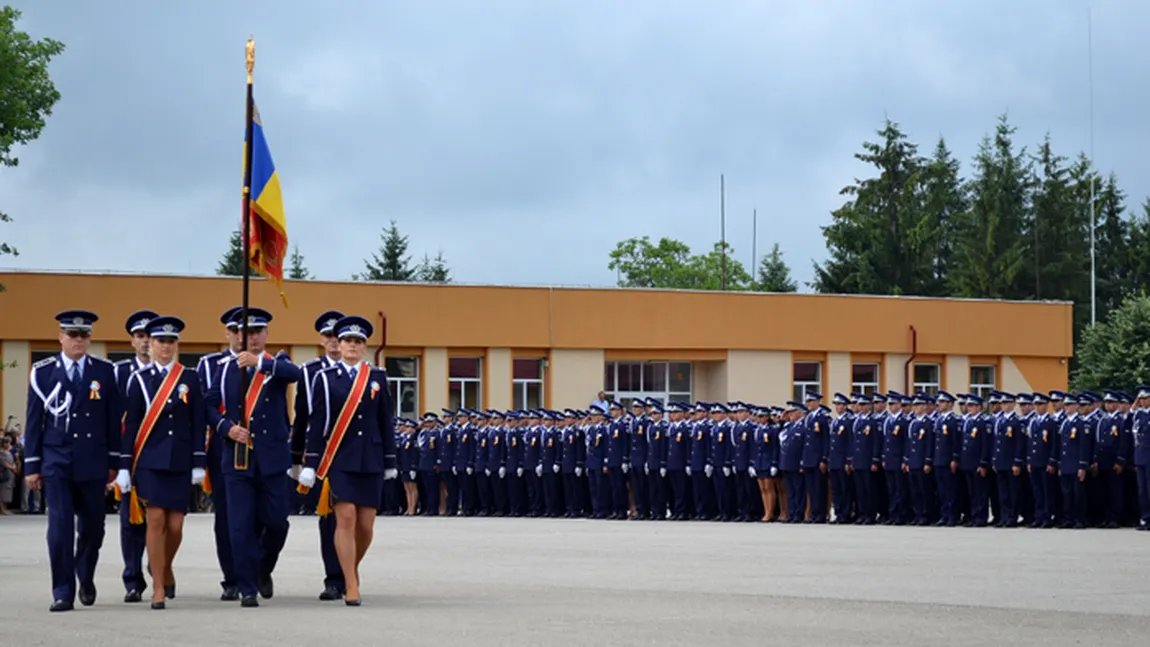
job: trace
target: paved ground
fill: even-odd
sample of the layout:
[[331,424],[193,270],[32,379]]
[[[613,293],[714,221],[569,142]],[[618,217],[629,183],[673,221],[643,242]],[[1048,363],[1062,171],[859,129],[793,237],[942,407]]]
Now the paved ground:
[[355,645],[598,645],[932,645],[1001,643],[1014,645],[1129,645],[1150,636],[1150,534],[1131,531],[1054,531],[619,522],[562,520],[380,518],[376,543],[362,567],[364,607],[317,601],[321,577],[315,518],[292,517],[292,532],[276,575],[276,597],[255,610],[220,601],[209,515],[189,517],[185,542],[175,564],[180,596],[164,612],[122,603],[117,519],[111,516],[97,580],[100,596],[95,606],[51,615],[44,517],[0,517],[0,644],[18,646],[80,644],[91,647],[137,644],[311,647],[346,640]]

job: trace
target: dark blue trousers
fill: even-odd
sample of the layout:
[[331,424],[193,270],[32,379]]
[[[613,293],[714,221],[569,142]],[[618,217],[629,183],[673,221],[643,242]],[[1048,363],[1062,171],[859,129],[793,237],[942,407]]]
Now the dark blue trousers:
[[233,554],[234,568],[240,593],[246,597],[257,595],[259,578],[272,573],[287,537],[288,529],[289,500],[285,481],[289,479],[286,473],[259,474],[258,463],[253,461],[247,472],[226,475],[227,489],[229,532]]
[[422,514],[430,516],[438,514],[439,502],[439,483],[438,474],[432,470],[421,470],[419,476],[423,485],[423,491]]
[[693,470],[691,476],[695,506],[695,518],[706,518],[710,516],[709,503],[709,495],[711,491],[710,482],[703,469],[698,470]]
[[957,505],[957,473],[951,472],[949,464],[935,470],[940,507],[940,520],[949,524],[958,522]]
[[526,509],[524,493],[524,479],[529,471],[524,468],[524,477],[519,476],[517,472],[509,469],[506,480],[506,488],[509,513],[517,517],[526,513]]
[[45,486],[44,491],[48,513],[47,541],[51,570],[53,600],[75,601],[78,580],[81,585],[92,585],[100,551],[105,534],[105,481],[74,481],[68,478],[44,478]]
[[543,488],[541,478],[535,471],[534,467],[530,467],[525,468],[524,479],[528,511],[530,515],[537,516],[543,514],[544,510],[543,501]]
[[888,519],[896,523],[905,522],[907,505],[906,498],[906,482],[905,475],[899,470],[885,470],[886,484],[888,499]]
[[807,499],[805,488],[805,475],[797,469],[783,472],[787,493],[787,520],[793,523],[803,522],[805,516]]
[[1079,480],[1076,473],[1060,475],[1060,481],[1063,510],[1063,524],[1086,524],[1086,488],[1084,483]]
[[126,592],[134,590],[143,593],[147,588],[147,582],[143,573],[143,558],[146,548],[146,522],[138,525],[130,524],[130,494],[122,496],[119,513],[121,550],[124,566],[122,577]]
[[507,481],[506,476],[502,478],[498,475],[498,468],[491,468],[492,473],[489,479],[489,485],[492,497],[492,509],[495,514],[503,514],[507,512]]
[[1018,516],[1018,503],[1020,499],[1020,477],[1015,477],[1010,469],[995,471],[996,476],[1000,518],[995,521],[1011,527],[1017,525]]
[[666,520],[667,504],[664,480],[657,467],[650,467],[647,477],[650,509],[652,518],[659,520]]
[[827,479],[817,466],[804,468],[804,484],[810,503],[810,518],[813,523],[825,523],[827,518]]
[[615,467],[613,468],[608,468],[609,473],[608,478],[610,483],[611,499],[611,504],[610,508],[612,513],[621,514],[626,514],[629,510],[629,506],[627,492],[627,475],[624,474],[621,467]]
[[712,477],[712,483],[719,517],[723,519],[730,518],[732,515],[730,490],[728,481],[729,477],[725,476],[721,467],[717,466],[713,468]]
[[543,491],[546,502],[546,513],[551,516],[557,516],[563,513],[562,500],[561,475],[548,470],[546,465],[542,477],[542,481]]
[[342,593],[346,591],[345,581],[334,544],[334,539],[336,527],[336,519],[334,513],[319,517],[318,524],[321,554],[325,572],[324,583],[325,588],[334,587]]
[[979,476],[977,470],[965,470],[963,472],[970,500],[970,521],[976,524],[984,525],[987,521],[989,497],[988,486],[989,476]]
[[688,516],[687,493],[687,481],[684,469],[668,470],[668,478],[673,499],[671,505],[672,513],[679,518]]
[[924,472],[923,469],[912,469],[909,474],[909,479],[911,506],[914,521],[921,524],[927,522],[929,509],[928,504],[931,491],[929,488],[929,475]]
[[830,479],[830,486],[836,521],[840,523],[844,523],[851,520],[851,488],[850,477],[846,474],[845,469],[829,469]]
[[1045,524],[1053,520],[1055,513],[1054,504],[1059,486],[1056,475],[1048,473],[1044,467],[1034,467],[1030,473],[1030,483],[1034,509],[1034,522]]
[[875,495],[873,491],[874,475],[869,469],[869,464],[860,469],[852,469],[856,504],[858,517],[869,523],[873,522],[876,516]]
[[490,478],[483,469],[475,468],[475,484],[478,502],[478,512],[482,514],[488,513],[492,511],[492,503],[490,482]]
[[451,472],[450,468],[443,468],[440,473],[441,478],[446,487],[446,503],[445,512],[446,516],[455,516],[459,509],[459,498],[458,477]]
[[210,465],[209,476],[212,489],[212,500],[214,512],[213,527],[217,558],[223,578],[221,582],[222,587],[237,586],[237,581],[234,566],[229,526],[227,491],[227,481],[224,476],[218,459]]
[[588,467],[587,474],[587,478],[589,490],[591,515],[597,517],[605,515],[604,494],[609,491],[609,487],[604,487],[604,476],[601,468],[595,467]]
[[639,518],[647,518],[650,513],[648,486],[646,475],[643,471],[643,466],[630,465],[630,477],[632,489],[632,496],[636,512]]

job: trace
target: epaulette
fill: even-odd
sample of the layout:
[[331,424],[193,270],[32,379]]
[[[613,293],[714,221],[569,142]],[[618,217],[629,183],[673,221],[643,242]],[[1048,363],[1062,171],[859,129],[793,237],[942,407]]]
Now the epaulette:
[[301,367],[310,366],[316,363],[322,362],[323,358],[322,356],[311,359],[305,362]]
[[113,366],[114,364],[113,362],[105,358],[97,356],[92,355],[88,355],[89,358],[98,362],[101,362],[109,366]]
[[278,358],[285,357],[289,359],[290,360],[291,358],[289,353],[285,350],[280,350],[274,357],[278,359]]
[[339,369],[340,365],[341,364],[337,364],[330,366],[324,367],[312,375],[317,376],[325,373],[334,371]]
[[126,358],[128,359],[123,359],[115,362],[114,365],[117,366],[124,366],[134,362],[134,358]]
[[41,360],[37,362],[32,365],[32,369],[35,370],[53,364],[58,358],[55,356],[51,356]]

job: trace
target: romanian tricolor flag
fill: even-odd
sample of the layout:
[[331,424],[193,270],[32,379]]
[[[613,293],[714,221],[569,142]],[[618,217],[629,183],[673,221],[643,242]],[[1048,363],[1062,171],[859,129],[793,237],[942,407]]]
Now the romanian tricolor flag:
[[[287,229],[280,183],[265,135],[257,108],[252,105],[252,165],[250,195],[250,251],[249,266],[264,277],[275,280],[286,308],[287,302],[283,290],[284,264],[288,248]],[[245,141],[245,162],[248,156]]]

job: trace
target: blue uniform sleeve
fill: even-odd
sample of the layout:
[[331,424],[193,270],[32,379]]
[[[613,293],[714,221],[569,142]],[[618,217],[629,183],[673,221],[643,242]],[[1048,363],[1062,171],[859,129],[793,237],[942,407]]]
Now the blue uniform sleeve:
[[1043,428],[1048,434],[1050,441],[1050,452],[1048,461],[1051,466],[1058,468],[1060,463],[1061,439],[1060,431],[1055,424],[1053,420],[1047,419],[1043,424]]
[[[305,445],[302,464],[306,467],[314,470],[318,468],[324,449],[328,424],[327,377],[320,373],[313,381],[311,398],[312,406],[305,434]],[[390,435],[394,445],[394,434]],[[387,437],[383,440],[386,444]]]
[[124,421],[123,442],[118,469],[131,470],[133,465],[135,454],[135,443],[143,421],[146,415],[146,402],[137,377],[128,381],[126,389],[127,403]]
[[117,470],[121,460],[122,434],[124,414],[124,399],[118,387],[114,382],[114,375],[109,371],[113,388],[106,401],[105,422],[106,426],[105,430],[108,452],[107,461],[108,469],[113,471]]
[[933,467],[933,463],[935,451],[935,444],[937,440],[933,423],[929,420],[923,422],[926,429],[924,441],[925,461],[925,465]]
[[25,475],[40,475],[41,468],[44,434],[45,416],[44,406],[38,392],[37,371],[35,367],[31,370],[28,390],[25,423],[25,452],[24,465]]
[[1019,467],[1024,467],[1026,463],[1028,444],[1027,445],[1028,438],[1024,430],[1025,424],[1022,420],[1018,420],[1015,426],[1016,430],[1014,437],[1014,456],[1013,465]]
[[225,375],[234,360],[220,366],[220,371],[208,388],[205,397],[205,402],[207,421],[213,433],[223,438],[234,425],[221,411],[224,407],[225,397],[223,389],[225,380]]
[[293,466],[302,464],[307,442],[307,429],[309,422],[309,415],[310,411],[309,402],[311,395],[311,380],[307,366],[301,368],[301,378],[297,385],[294,406],[294,416],[291,429],[290,442],[290,450]]
[[884,425],[881,419],[873,419],[870,424],[871,426],[871,444],[873,455],[872,464],[881,468],[882,464],[882,458],[884,434]]
[[265,357],[261,357],[259,368],[261,372],[268,374],[271,379],[282,383],[294,383],[298,382],[301,376],[301,369],[293,363],[286,352],[282,352],[271,358]]
[[779,466],[781,457],[781,446],[778,440],[778,435],[777,430],[775,430],[772,438],[771,461],[770,468],[777,470]]
[[[206,407],[202,388],[200,384],[198,374],[192,373],[192,384],[190,388],[189,403],[191,407],[191,419],[193,443],[193,467],[203,469],[207,468],[207,442]],[[200,438],[200,434],[204,434],[202,442],[197,443],[196,440]]]
[[1129,418],[1127,418],[1119,428],[1119,438],[1117,452],[1116,463],[1121,466],[1125,467],[1127,462],[1127,457],[1131,448],[1131,436],[1127,429],[1129,424]]
[[[383,454],[383,465],[385,470],[397,470],[397,451],[395,437],[394,405],[390,399],[390,389],[381,389],[378,402],[377,420],[382,424],[381,431],[383,438],[382,450]],[[386,385],[386,374],[381,382]]]
[[1095,436],[1092,427],[1088,420],[1080,424],[1078,436],[1080,440],[1079,469],[1087,469],[1093,460],[1095,449]]

